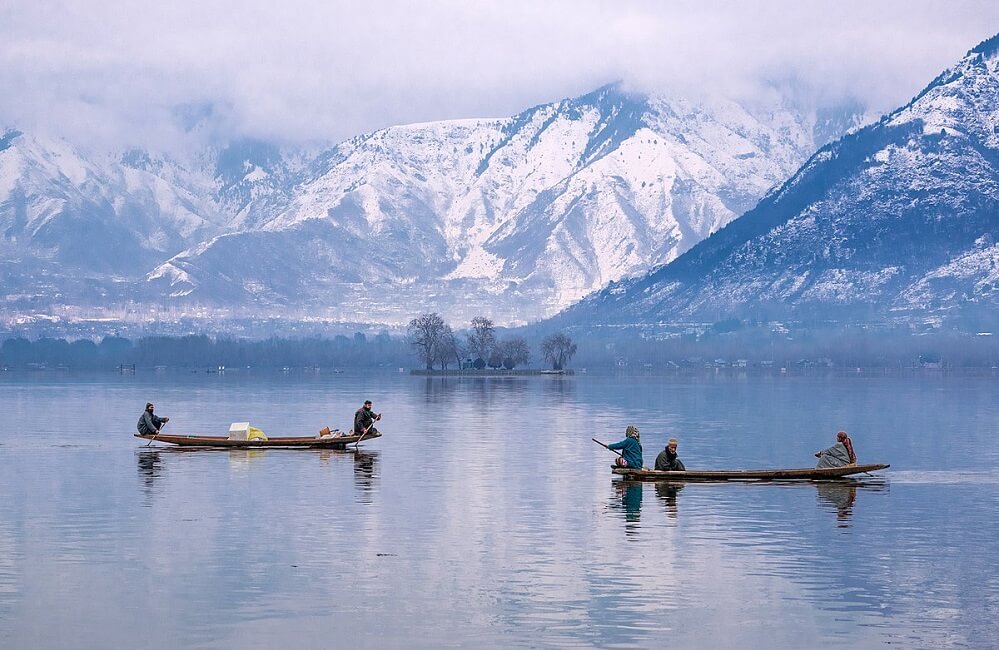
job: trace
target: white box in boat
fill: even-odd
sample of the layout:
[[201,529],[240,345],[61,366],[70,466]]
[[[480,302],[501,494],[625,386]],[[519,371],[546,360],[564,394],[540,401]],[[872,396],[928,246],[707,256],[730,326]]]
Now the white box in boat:
[[248,431],[250,426],[250,422],[237,422],[230,425],[228,438],[231,440],[241,440],[245,441],[248,440]]

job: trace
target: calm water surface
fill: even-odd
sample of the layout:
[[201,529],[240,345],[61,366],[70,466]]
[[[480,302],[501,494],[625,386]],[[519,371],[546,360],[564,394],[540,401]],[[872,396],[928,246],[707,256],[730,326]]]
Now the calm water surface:
[[[135,376],[0,372],[0,648],[209,647],[425,647],[594,646],[605,647],[874,648],[999,647],[999,379],[993,376],[631,377],[582,375],[571,378],[426,379],[391,373],[315,375],[258,371],[217,375],[140,373]],[[629,422],[640,426],[647,466],[672,434],[689,469],[803,467],[844,428],[851,433],[861,462],[888,462],[893,469],[858,481],[798,484],[623,484],[608,472],[612,456],[589,439],[618,440]],[[146,400],[171,419],[167,431],[224,435],[230,422],[247,420],[272,435],[310,434],[325,426],[349,428],[353,412],[366,397],[374,400],[385,436],[353,452],[297,450],[178,450],[146,446],[130,436]]]

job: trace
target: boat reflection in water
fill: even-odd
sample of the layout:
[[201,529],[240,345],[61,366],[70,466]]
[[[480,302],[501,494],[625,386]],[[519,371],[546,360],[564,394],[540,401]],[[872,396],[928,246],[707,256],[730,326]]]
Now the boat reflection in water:
[[[622,514],[629,534],[636,534],[640,520],[644,483],[653,483],[657,500],[662,502],[669,523],[675,525],[679,517],[679,493],[689,487],[691,499],[703,495],[700,490],[739,490],[784,488],[801,489],[816,489],[819,509],[835,513],[838,528],[850,528],[855,503],[859,492],[880,492],[889,490],[889,481],[880,478],[864,479],[843,478],[819,481],[803,481],[717,482],[697,481],[691,482],[669,481],[611,481],[614,491],[611,501],[611,510]],[[698,500],[697,510],[705,507],[704,500]]]
[[[611,509],[623,514],[627,532],[636,533],[638,529],[637,525],[640,521],[643,496],[643,490],[645,483],[641,481],[614,481],[615,494],[611,501]],[[677,497],[678,492],[684,489],[685,483],[664,481],[654,483],[654,487],[657,498],[661,500],[665,507],[667,518],[675,524],[678,516]]]
[[152,495],[167,473],[167,467],[174,463],[172,459],[204,459],[208,457],[220,458],[217,454],[226,454],[231,471],[242,472],[249,470],[251,466],[258,466],[268,459],[287,458],[287,453],[302,457],[312,456],[318,459],[320,463],[337,465],[351,462],[355,485],[364,493],[370,493],[376,485],[378,475],[379,451],[362,450],[351,447],[344,449],[327,448],[298,450],[274,449],[173,447],[141,447],[135,451],[137,470],[144,489],[148,495]]

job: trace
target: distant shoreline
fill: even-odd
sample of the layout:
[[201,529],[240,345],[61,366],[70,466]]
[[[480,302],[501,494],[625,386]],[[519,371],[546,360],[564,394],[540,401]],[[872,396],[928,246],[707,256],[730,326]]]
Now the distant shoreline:
[[532,369],[515,369],[511,370],[499,369],[495,370],[491,369],[438,370],[416,369],[411,369],[409,374],[420,376],[451,376],[474,377],[513,376],[570,376],[576,374],[573,369],[560,370]]

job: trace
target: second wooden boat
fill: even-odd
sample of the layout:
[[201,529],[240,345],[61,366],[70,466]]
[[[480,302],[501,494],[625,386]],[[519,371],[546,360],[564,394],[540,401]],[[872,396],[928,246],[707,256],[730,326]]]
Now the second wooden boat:
[[655,481],[669,480],[674,481],[757,481],[788,480],[811,480],[837,478],[876,471],[888,468],[889,464],[867,464],[825,468],[813,468],[762,470],[709,470],[661,471],[650,469],[637,469],[612,466],[612,472],[630,480]]

